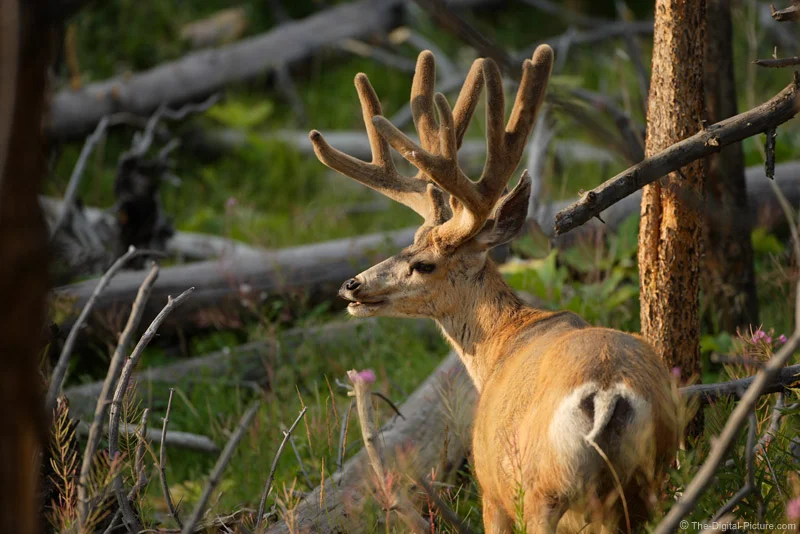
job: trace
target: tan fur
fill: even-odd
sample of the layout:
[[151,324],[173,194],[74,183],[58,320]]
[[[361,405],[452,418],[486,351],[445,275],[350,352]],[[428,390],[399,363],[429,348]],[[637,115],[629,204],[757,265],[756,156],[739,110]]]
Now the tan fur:
[[[356,77],[374,156],[372,164],[356,161],[328,146],[317,131],[310,135],[321,162],[417,210],[426,220],[409,248],[344,283],[339,294],[351,302],[347,310],[354,316],[428,317],[434,319],[463,361],[480,394],[475,416],[473,447],[475,473],[482,491],[486,532],[509,532],[519,514],[530,534],[542,532],[576,532],[591,524],[584,532],[624,528],[628,518],[634,527],[647,518],[651,498],[676,450],[680,430],[668,373],[650,346],[638,336],[591,326],[571,312],[549,312],[525,306],[508,286],[486,253],[489,249],[512,238],[525,221],[530,184],[525,175],[510,193],[500,194],[517,164],[543,94],[553,55],[549,47],[539,47],[526,71],[508,126],[501,132],[503,121],[502,89],[490,60],[483,62],[483,78],[473,75],[456,108],[463,110],[454,124],[439,94],[436,98],[441,125],[436,125],[432,113],[432,54],[421,54],[412,92],[416,123],[424,147],[420,148],[380,117],[376,99],[364,75]],[[487,86],[496,85],[488,91],[489,155],[486,169],[497,171],[489,184],[472,182],[443,154],[452,153],[474,108],[479,82],[485,81]],[[381,135],[421,170],[417,177],[392,179],[396,174]],[[625,519],[612,469],[622,484],[629,517]],[[445,192],[451,194],[449,210],[442,202]],[[441,153],[436,147],[436,139],[441,139]]]

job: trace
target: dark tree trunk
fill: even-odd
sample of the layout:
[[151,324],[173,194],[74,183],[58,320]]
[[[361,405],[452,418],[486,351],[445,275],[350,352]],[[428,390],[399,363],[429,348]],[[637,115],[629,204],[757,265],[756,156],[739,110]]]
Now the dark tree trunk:
[[41,505],[38,498],[38,465],[46,434],[42,380],[38,365],[42,348],[47,282],[47,234],[37,197],[46,168],[43,127],[47,70],[53,48],[52,23],[42,19],[46,2],[29,0],[0,0],[0,229],[0,333],[0,406],[4,407],[3,430],[0,436],[0,532],[39,533],[41,524]]
[[[699,200],[703,194],[704,168],[703,161],[698,161],[643,188],[638,259],[639,263],[642,334],[650,341],[668,366],[679,368],[683,379],[700,375],[699,344],[700,325],[698,315],[700,246],[702,217]],[[655,9],[654,44],[651,81],[647,117],[646,155],[650,156],[695,133],[700,129],[704,113],[703,90],[703,48],[705,25],[705,2],[701,0],[656,0]]]
[[[746,189],[744,159],[741,144],[737,143],[726,147],[706,160],[707,174],[705,185],[706,203],[715,209],[706,209],[703,229],[705,249],[703,260],[703,291],[709,303],[714,324],[721,330],[733,333],[752,324],[758,324],[758,305],[753,264],[753,252],[750,237],[752,220]],[[737,114],[736,86],[734,76],[730,0],[706,0],[708,20],[713,21],[707,28],[704,73],[705,95],[708,123],[714,123]]]

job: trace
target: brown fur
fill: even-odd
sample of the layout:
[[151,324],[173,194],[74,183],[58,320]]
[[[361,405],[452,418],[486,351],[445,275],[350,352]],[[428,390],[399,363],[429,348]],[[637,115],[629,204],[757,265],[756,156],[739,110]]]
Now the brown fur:
[[[648,517],[648,493],[655,489],[678,444],[679,427],[668,373],[650,346],[639,337],[609,329],[592,327],[573,313],[544,311],[525,306],[503,279],[486,252],[514,237],[525,221],[531,184],[524,174],[512,192],[499,196],[517,164],[543,95],[552,60],[552,50],[541,46],[527,65],[509,125],[503,128],[503,103],[499,72],[488,59],[483,64],[483,80],[489,88],[487,97],[489,150],[484,176],[478,183],[468,180],[451,157],[473,108],[481,77],[472,76],[455,109],[470,109],[453,119],[441,94],[436,96],[440,125],[433,120],[433,55],[421,53],[412,91],[412,106],[423,147],[419,147],[379,116],[377,101],[363,74],[356,78],[373,151],[373,164],[362,163],[330,148],[316,131],[310,136],[321,162],[417,210],[427,220],[416,234],[414,244],[343,284],[340,295],[351,302],[347,310],[354,316],[428,317],[434,319],[463,361],[480,394],[475,416],[473,447],[475,471],[482,493],[486,532],[509,532],[518,514],[530,532],[577,532],[590,522],[593,528],[618,527],[625,516],[611,468],[621,481],[632,526]],[[386,140],[421,170],[415,178],[399,177],[391,163]],[[442,203],[445,191],[451,195],[449,209]],[[427,183],[425,199],[416,180]],[[499,172],[486,183],[487,169]],[[598,449],[602,451],[612,466],[608,467]]]

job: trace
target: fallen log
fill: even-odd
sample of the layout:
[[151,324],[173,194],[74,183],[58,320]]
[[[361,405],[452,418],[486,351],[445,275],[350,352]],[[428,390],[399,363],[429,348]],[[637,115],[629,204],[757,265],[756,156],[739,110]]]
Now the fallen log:
[[[437,469],[437,481],[448,481],[462,462],[469,447],[472,412],[476,397],[474,388],[457,355],[451,352],[435,371],[399,408],[405,419],[395,416],[381,431],[382,445],[390,466],[400,455],[406,459],[401,466],[404,479],[418,480],[430,474],[432,469]],[[304,498],[298,505],[287,513],[291,514],[291,530],[284,518],[267,529],[267,533],[311,532],[320,533],[357,532],[363,529],[359,512],[372,494],[364,480],[369,478],[371,472],[366,452],[362,449],[347,461],[341,469]],[[447,402],[439,401],[446,397]]]
[[[165,396],[169,387],[189,381],[203,380],[205,376],[212,380],[222,377],[227,381],[264,385],[268,375],[264,363],[278,353],[290,355],[301,346],[310,346],[323,355],[343,343],[351,342],[354,337],[365,340],[373,339],[386,332],[377,326],[377,319],[359,321],[335,322],[316,327],[296,328],[279,334],[273,339],[252,342],[209,354],[180,361],[164,366],[151,368],[134,374],[132,380],[134,390],[141,392],[147,391],[155,394],[161,390]],[[69,399],[71,413],[79,418],[92,413],[102,390],[102,381],[67,388],[63,393]],[[413,323],[419,334],[424,336],[437,334],[432,321],[418,320]]]
[[171,106],[203,98],[231,83],[245,81],[280,66],[293,64],[307,58],[321,48],[348,38],[356,38],[385,33],[397,24],[402,0],[363,0],[335,6],[301,20],[285,23],[265,33],[218,48],[194,52],[146,71],[91,84],[78,91],[67,89],[59,91],[52,100],[49,121],[46,128],[49,137],[72,138],[85,134],[104,116],[117,112],[124,111],[147,116],[162,104]]
[[[218,320],[225,324],[237,324],[242,313],[256,316],[266,299],[281,298],[293,303],[317,303],[331,300],[344,280],[411,243],[415,228],[375,234],[283,249],[246,257],[224,257],[219,259],[163,268],[144,313],[144,322],[155,316],[169,295],[176,295],[188,285],[197,287],[192,299],[170,316],[164,325],[165,330],[178,324],[182,327],[210,327]],[[142,271],[129,271],[120,273],[96,300],[93,324],[119,324],[119,315],[129,308],[146,273]],[[55,300],[78,312],[89,298],[98,280],[86,281],[54,289]],[[70,316],[69,309],[61,309]]]
[[[164,326],[211,327],[215,318],[236,320],[242,312],[249,313],[266,298],[284,298],[294,303],[316,304],[334,299],[339,286],[346,279],[411,243],[416,228],[406,229],[295,247],[263,253],[163,268],[145,313],[145,322],[154,316],[168,295],[176,295],[188,285],[197,288],[191,300],[175,312]],[[95,303],[96,324],[115,324],[114,315],[127,312],[146,273],[142,271],[120,272]],[[779,205],[763,174],[762,166],[747,169],[747,185],[751,211],[758,216],[757,224],[772,227],[783,222]],[[605,226],[595,221],[555,240],[556,246],[569,246],[580,236],[592,232],[614,231],[627,217],[639,212],[639,196],[632,195],[601,213]],[[800,203],[800,161],[776,165],[775,182],[792,204]],[[76,314],[86,302],[97,282],[95,279],[57,288],[54,292],[57,300],[68,303]],[[531,226],[535,220],[546,235],[553,236],[553,216],[572,201],[566,200],[540,206],[536,213],[530,214]]]
[[[172,448],[172,447],[212,454],[219,452],[219,448],[214,441],[205,436],[201,435],[178,431],[170,430],[165,439],[165,444]],[[155,443],[159,442],[161,438],[161,428],[148,428],[146,433],[148,441]],[[120,424],[120,433],[128,435],[135,436],[140,426],[127,423]],[[86,422],[81,420],[75,430],[79,436],[84,438],[89,435],[90,425]],[[107,427],[104,431],[106,435],[108,431]]]

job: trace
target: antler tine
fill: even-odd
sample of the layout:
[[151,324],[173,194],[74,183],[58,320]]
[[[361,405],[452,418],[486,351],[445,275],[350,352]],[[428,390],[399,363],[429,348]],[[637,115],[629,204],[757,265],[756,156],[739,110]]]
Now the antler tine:
[[[505,121],[505,101],[500,70],[494,61],[489,59],[476,61],[471,68],[458,99],[454,113],[443,94],[436,93],[432,99],[434,72],[433,55],[428,52],[420,54],[414,79],[412,93],[412,112],[421,142],[419,146],[379,114],[371,119],[377,132],[406,159],[418,168],[420,172],[449,194],[452,217],[436,229],[437,240],[444,246],[453,246],[478,233],[492,214],[521,158],[524,147],[542,102],[552,66],[553,52],[549,46],[543,44],[534,52],[533,61],[523,63],[523,76],[508,125]],[[477,103],[482,84],[487,89],[487,158],[480,180],[476,183],[471,181],[458,166],[457,152]],[[438,110],[439,123],[436,127],[431,99]]]
[[354,81],[358,94],[372,153],[372,163],[367,163],[344,153],[330,146],[319,131],[313,129],[309,135],[316,155],[322,163],[341,174],[350,177],[390,198],[407,206],[428,220],[433,216],[434,209],[431,205],[426,190],[426,183],[421,180],[400,175],[397,171],[392,160],[389,145],[376,129],[373,123],[373,119],[381,116],[382,111],[379,100],[366,75],[359,72]]
[[435,58],[431,51],[425,50],[420,53],[418,57],[413,78],[410,101],[413,121],[420,138],[420,144],[425,150],[434,154],[438,153],[438,128],[434,114],[433,104],[435,81]]
[[477,59],[473,63],[466,77],[453,110],[454,122],[455,122],[457,147],[460,148],[465,134],[469,126],[470,122],[478,103],[484,82],[483,71],[484,59]]
[[526,60],[523,64],[523,75],[507,127],[503,127],[504,117],[504,102],[500,72],[493,60],[487,60],[484,70],[487,89],[487,157],[479,185],[486,196],[494,202],[498,199],[520,160],[537,115],[543,101],[553,62],[553,49],[547,45],[540,45],[535,51],[531,60]]

